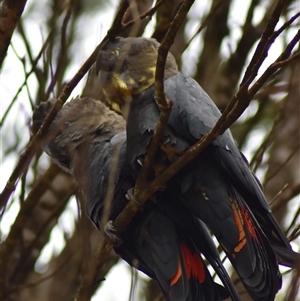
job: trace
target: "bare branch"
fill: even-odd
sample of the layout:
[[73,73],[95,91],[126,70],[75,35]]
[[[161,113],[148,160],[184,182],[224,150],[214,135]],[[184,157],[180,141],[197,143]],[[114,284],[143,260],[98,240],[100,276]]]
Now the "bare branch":
[[271,16],[260,40],[253,56],[246,70],[243,78],[241,82],[240,86],[242,86],[247,82],[252,82],[256,75],[261,65],[267,56],[268,55],[268,51],[275,39],[273,35],[276,26],[279,20],[281,14],[287,2],[283,0],[279,0]]
[[252,98],[258,91],[268,79],[271,75],[275,73],[278,69],[283,67],[292,62],[300,59],[300,52],[291,55],[292,49],[296,46],[300,39],[300,31],[299,29],[297,33],[282,53],[273,64],[271,64],[256,82],[249,90],[249,96]]
[[0,68],[4,60],[7,50],[9,46],[12,35],[22,14],[27,1],[26,0],[16,1],[7,0],[3,0],[0,6]]
[[[296,237],[300,236],[300,224],[298,224],[291,233],[288,238],[290,240],[288,241],[293,241]],[[298,214],[299,217],[300,212],[299,208],[297,212]]]
[[[2,120],[0,122],[0,127],[2,127],[11,109],[18,97],[24,86],[25,87],[27,85],[27,81],[30,75],[34,72],[36,72],[37,65],[43,54],[48,46],[53,34],[53,29],[49,34],[47,38],[43,44],[40,51],[35,59],[31,64],[31,69],[25,74],[25,78],[23,82],[17,91],[13,99],[11,100],[9,105],[6,111],[4,112]],[[1,204],[0,207],[1,209]]]
[[122,30],[124,30],[133,25],[136,21],[145,19],[145,18],[153,15],[157,10],[166,0],[159,0],[155,5],[155,6],[149,9],[149,10],[142,14],[138,17],[125,23],[122,22]]
[[300,263],[298,263],[298,266],[294,272],[293,279],[292,277],[290,288],[288,293],[286,296],[286,297],[285,301],[293,301],[297,299],[298,294],[300,286]]
[[[11,293],[12,285],[17,286],[26,279],[43,246],[48,240],[48,236],[58,217],[64,208],[66,203],[71,195],[76,191],[76,186],[69,174],[62,172],[58,174],[59,169],[58,165],[52,164],[45,174],[37,181],[26,199],[22,204],[21,208],[15,221],[11,228],[8,236],[1,246],[0,266],[3,272],[0,276],[1,287],[5,296]],[[53,183],[49,188],[49,181]]]
[[61,30],[61,40],[56,69],[54,74],[48,87],[46,93],[47,98],[48,98],[54,87],[57,82],[58,78],[65,68],[63,68],[67,61],[66,56],[67,58],[67,28],[72,16],[72,12],[74,8],[74,0],[72,0],[68,2],[66,13],[64,18]]

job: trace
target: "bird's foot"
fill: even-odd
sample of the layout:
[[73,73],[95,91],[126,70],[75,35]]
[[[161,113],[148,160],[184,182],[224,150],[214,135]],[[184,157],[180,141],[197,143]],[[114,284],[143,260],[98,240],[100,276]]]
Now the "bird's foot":
[[116,229],[114,228],[113,221],[111,220],[109,221],[108,221],[104,227],[104,232],[110,239],[114,241],[116,245],[121,245],[123,242],[121,238],[116,234]]
[[134,188],[132,188],[128,190],[125,196],[126,196],[126,199],[133,202],[137,205],[139,206],[143,206],[143,203],[139,202],[136,197],[135,197],[133,192]]

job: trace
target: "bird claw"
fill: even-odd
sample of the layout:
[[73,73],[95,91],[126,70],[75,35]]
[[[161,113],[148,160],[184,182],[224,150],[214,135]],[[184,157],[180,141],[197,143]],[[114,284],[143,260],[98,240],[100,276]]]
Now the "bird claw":
[[115,234],[116,230],[114,227],[113,222],[111,219],[110,221],[108,221],[104,227],[104,232],[111,240],[115,241],[117,245],[121,245],[123,241],[122,240],[119,236]]
[[139,206],[143,206],[143,203],[139,202],[136,197],[135,197],[133,192],[134,188],[132,188],[128,190],[125,196],[128,201],[132,201],[133,202],[137,205]]

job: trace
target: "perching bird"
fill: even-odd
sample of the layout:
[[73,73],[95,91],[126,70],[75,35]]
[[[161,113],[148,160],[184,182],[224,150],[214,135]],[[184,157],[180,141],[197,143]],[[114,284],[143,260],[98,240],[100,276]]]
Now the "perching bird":
[[[156,202],[148,201],[136,215],[121,236],[123,243],[114,249],[122,258],[152,278],[158,281],[166,300],[177,301],[213,301],[222,300],[230,296],[235,301],[240,299],[226,271],[221,262],[216,248],[204,224],[187,210],[180,201],[176,201],[176,195],[166,195],[163,191],[155,196]],[[134,180],[126,152],[126,136],[124,120],[101,103],[90,98],[73,100],[65,105],[58,114],[42,141],[42,147],[57,163],[73,175],[87,202],[87,214],[99,230],[102,211],[108,187],[108,181],[113,165],[117,163],[114,184],[114,192],[110,219],[114,220],[128,201],[125,196],[128,190],[134,186]],[[53,105],[52,101],[47,101],[36,108],[33,117],[33,133],[37,132],[45,117]],[[219,277],[227,289],[215,283],[201,257],[201,251],[216,271]],[[117,148],[121,149],[119,154],[115,153]],[[170,208],[170,203],[174,203],[174,207]],[[176,220],[171,218],[178,215]]]
[[[219,241],[251,297],[255,300],[273,300],[281,285],[281,276],[278,269],[278,259],[283,265],[294,266],[299,254],[293,252],[289,243],[271,212],[258,181],[252,173],[244,157],[238,149],[228,129],[224,134],[219,137],[197,157],[167,183],[165,193],[176,190],[182,201],[192,214],[204,221]],[[113,108],[121,111],[130,103],[130,110],[127,120],[127,154],[132,168],[138,172],[148,145],[157,123],[160,111],[156,101],[154,82],[156,60],[159,43],[153,39],[145,38],[124,38],[118,37],[109,42],[99,53],[97,64],[98,75],[105,95]],[[153,176],[160,172],[162,166],[168,166],[212,128],[221,115],[215,104],[195,80],[182,74],[178,70],[174,57],[169,52],[166,63],[164,78],[165,97],[173,102],[171,113],[164,134],[164,140],[156,157],[157,164],[153,166]]]

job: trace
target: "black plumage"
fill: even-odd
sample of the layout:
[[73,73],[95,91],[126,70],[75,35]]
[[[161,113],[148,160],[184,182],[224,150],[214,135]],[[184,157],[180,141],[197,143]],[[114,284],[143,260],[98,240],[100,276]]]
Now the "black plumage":
[[[191,213],[205,222],[216,236],[240,277],[245,287],[254,300],[273,300],[281,285],[281,276],[278,269],[278,262],[293,267],[300,255],[294,252],[273,215],[263,194],[260,184],[251,171],[244,157],[239,151],[229,130],[227,130],[171,180],[167,184],[165,193],[171,193],[175,188],[183,203]],[[127,155],[132,168],[138,173],[143,158],[156,126],[160,112],[156,100],[154,84],[155,66],[159,44],[154,39],[140,38],[118,38],[107,44],[105,49],[100,52],[97,63],[100,81],[106,94],[112,104],[116,104],[121,110],[130,100],[130,111],[127,121]],[[152,177],[159,173],[162,166],[168,166],[182,154],[186,149],[197,141],[213,127],[221,114],[211,99],[195,80],[178,72],[174,58],[169,53],[165,69],[164,88],[166,97],[173,102],[171,113],[164,134],[164,139],[153,167]],[[116,64],[120,56],[122,64]],[[110,61],[103,59],[110,56]],[[147,81],[147,85],[141,84]]]
[[[128,228],[123,233],[121,238],[123,243],[114,249],[122,258],[142,271],[152,278],[157,280],[166,299],[174,301],[216,300],[222,300],[231,295],[232,299],[236,301],[240,300],[219,258],[218,253],[203,223],[189,212],[174,196],[161,192],[156,195],[157,202],[147,202],[130,223]],[[117,164],[114,185],[114,194],[110,218],[114,219],[124,207],[127,202],[125,195],[130,188],[134,186],[134,178],[127,154],[125,124],[121,117],[107,109],[101,102],[88,98],[73,100],[64,106],[55,119],[42,142],[43,149],[61,166],[72,173],[87,202],[87,214],[98,229],[107,190],[109,177],[113,164]],[[33,116],[33,132],[36,132],[52,105],[51,100],[37,107]],[[204,254],[214,268],[227,289],[215,283],[201,257],[200,252]],[[176,205],[170,208],[169,203],[174,201]],[[116,147],[120,150],[119,155],[115,153]],[[181,218],[174,219],[175,215]]]

